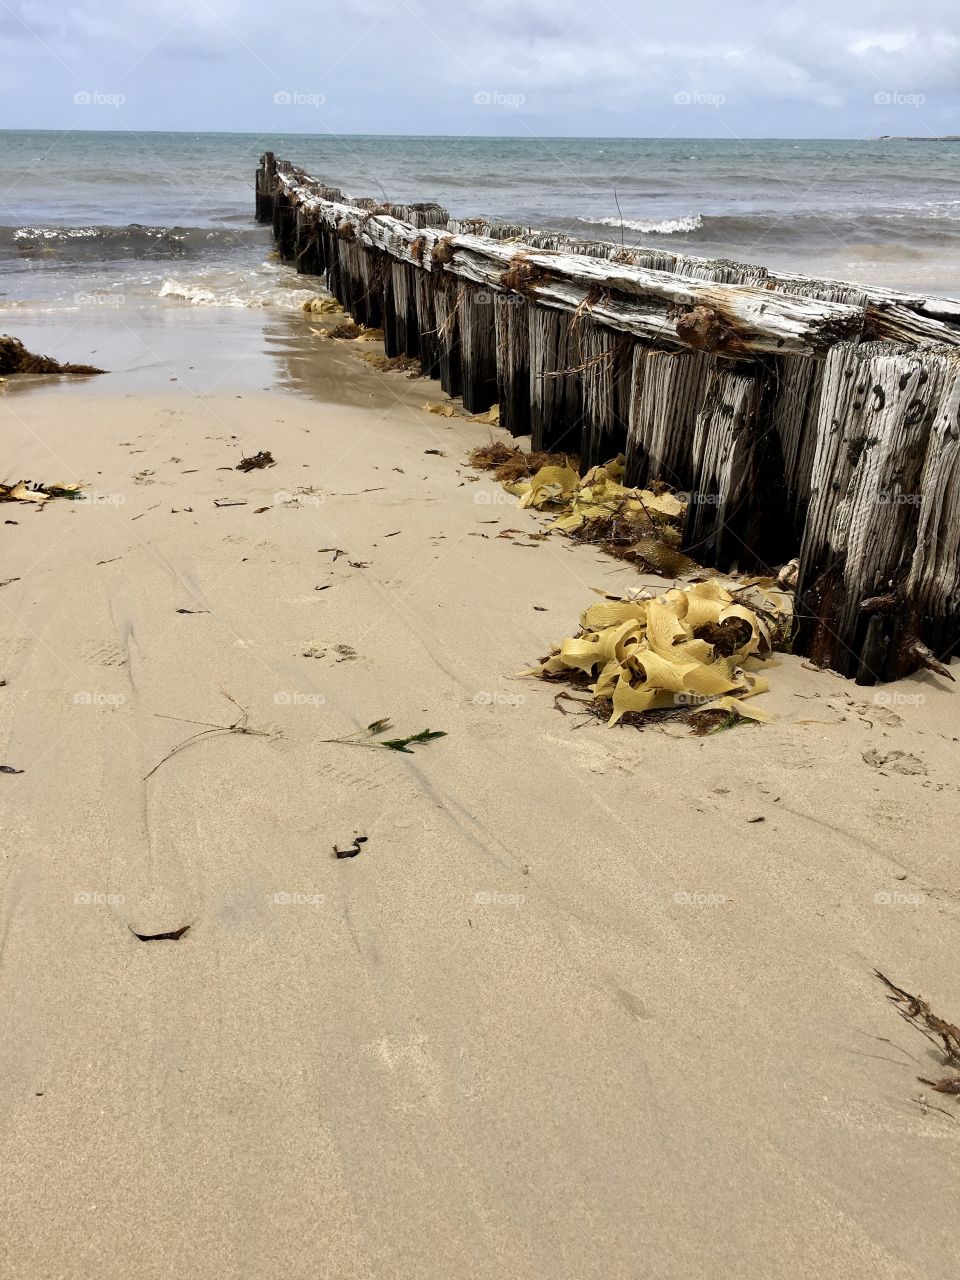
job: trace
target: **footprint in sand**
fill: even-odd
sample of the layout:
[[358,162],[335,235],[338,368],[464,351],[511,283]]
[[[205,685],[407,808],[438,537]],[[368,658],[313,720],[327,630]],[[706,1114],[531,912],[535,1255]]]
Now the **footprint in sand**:
[[885,753],[876,749],[872,749],[862,754],[863,760],[872,767],[910,776],[927,776],[927,766],[917,757],[909,753],[898,750],[893,750]]
[[328,657],[332,658],[334,662],[338,663],[357,659],[358,654],[351,646],[344,644],[336,644],[334,645],[325,645],[313,646],[303,651],[302,656],[313,659],[322,659]]
[[112,646],[92,651],[88,656],[90,660],[104,666],[125,666],[128,660],[128,655],[123,648]]

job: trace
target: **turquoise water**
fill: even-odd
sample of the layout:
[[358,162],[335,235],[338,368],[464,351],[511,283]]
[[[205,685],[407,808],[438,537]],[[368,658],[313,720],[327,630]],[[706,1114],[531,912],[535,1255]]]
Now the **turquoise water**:
[[457,216],[479,215],[632,244],[658,244],[679,252],[734,257],[774,266],[943,293],[960,293],[960,143],[872,141],[403,138],[217,134],[0,131],[0,305],[58,305],[106,288],[138,300],[156,299],[168,280],[207,290],[213,299],[240,304],[266,300],[283,270],[266,262],[270,233],[252,224],[253,176],[261,151],[271,149],[354,194],[437,201]]

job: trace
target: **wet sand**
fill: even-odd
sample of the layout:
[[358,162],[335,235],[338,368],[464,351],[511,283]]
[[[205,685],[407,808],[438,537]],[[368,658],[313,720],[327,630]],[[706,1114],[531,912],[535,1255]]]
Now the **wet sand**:
[[[85,383],[3,384],[4,477],[87,482],[94,502],[6,507],[0,615],[0,728],[3,809],[0,1114],[0,1265],[7,1276],[431,1277],[941,1277],[959,1263],[951,1191],[960,1168],[956,1104],[924,1111],[916,1077],[940,1074],[929,1045],[888,1006],[874,966],[958,1021],[957,694],[926,674],[874,693],[781,655],[762,701],[779,719],[703,738],[609,728],[558,714],[552,687],[514,675],[572,629],[595,588],[635,585],[634,571],[556,537],[526,548],[495,533],[542,524],[462,460],[492,429],[423,413],[437,387],[371,371],[298,320],[184,311],[183,323],[18,334],[61,359],[98,358],[120,372]],[[401,735],[431,727],[448,735],[407,755],[328,743],[387,715]],[[252,734],[212,734],[154,766],[199,726],[169,718],[229,725],[240,715],[223,690],[245,709]],[[235,462],[265,448],[277,466],[242,475]],[[334,858],[358,833],[369,837],[356,859]],[[188,925],[179,942],[135,937]]]

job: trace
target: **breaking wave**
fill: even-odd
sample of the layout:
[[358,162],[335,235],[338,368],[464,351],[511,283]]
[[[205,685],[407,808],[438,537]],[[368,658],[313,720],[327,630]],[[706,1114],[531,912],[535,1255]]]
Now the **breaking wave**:
[[220,256],[258,244],[268,244],[271,236],[266,228],[209,228],[131,224],[126,226],[0,226],[0,257],[62,262],[168,259],[195,258],[212,254]]
[[317,282],[307,277],[298,277],[287,268],[276,270],[263,265],[260,269],[240,271],[220,269],[206,272],[194,279],[167,277],[154,296],[200,308],[241,308],[268,309],[293,313],[301,311],[305,299],[315,295]]
[[670,235],[694,232],[702,228],[703,220],[701,215],[694,214],[672,219],[654,220],[632,219],[621,219],[617,217],[606,217],[596,218],[578,217],[576,221],[591,225],[618,228],[622,226],[625,230],[648,234]]

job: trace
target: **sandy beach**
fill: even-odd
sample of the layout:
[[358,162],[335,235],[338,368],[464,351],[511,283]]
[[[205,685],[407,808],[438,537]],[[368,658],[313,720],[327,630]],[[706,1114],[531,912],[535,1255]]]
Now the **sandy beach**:
[[[100,379],[3,384],[5,478],[87,483],[88,503],[7,504],[0,633],[2,762],[24,772],[3,776],[1,1269],[11,1277],[444,1277],[926,1277],[950,1275],[960,1259],[949,1194],[960,1168],[956,1106],[916,1082],[939,1071],[932,1049],[888,1004],[874,967],[957,1020],[957,693],[929,674],[871,691],[781,654],[762,702],[778,719],[706,737],[613,728],[558,713],[551,686],[515,675],[573,629],[592,592],[637,584],[635,570],[556,536],[535,544],[496,533],[544,525],[464,460],[497,429],[422,412],[436,385],[376,372],[295,317],[265,342],[260,321],[185,311],[166,337],[126,334],[120,371]],[[448,735],[403,754],[330,742],[385,716],[402,735],[430,728]],[[40,345],[65,358],[111,357],[107,322],[101,335],[59,332]],[[197,726],[238,722],[252,732],[210,734],[164,760]],[[236,462],[266,448],[277,466],[243,475]],[[359,834],[368,837],[357,858],[335,858]],[[179,941],[138,940],[187,926]]]

